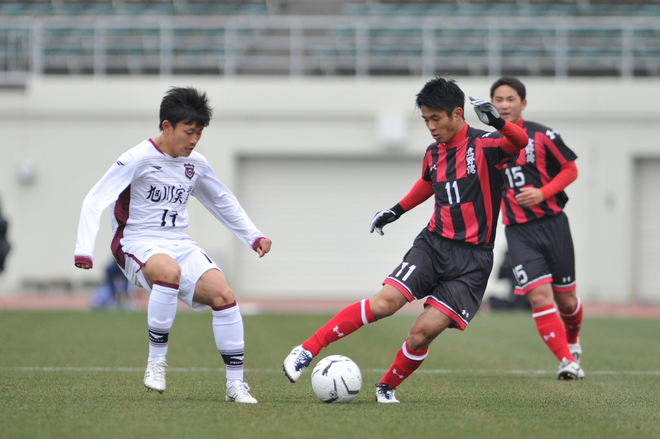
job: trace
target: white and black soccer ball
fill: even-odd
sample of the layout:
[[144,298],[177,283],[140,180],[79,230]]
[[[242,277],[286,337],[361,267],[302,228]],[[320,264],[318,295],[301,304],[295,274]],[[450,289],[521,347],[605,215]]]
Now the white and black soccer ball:
[[320,360],[312,371],[311,378],[312,389],[318,398],[325,403],[350,403],[358,394],[361,388],[362,382],[361,373],[356,363],[346,356],[338,355],[331,355]]

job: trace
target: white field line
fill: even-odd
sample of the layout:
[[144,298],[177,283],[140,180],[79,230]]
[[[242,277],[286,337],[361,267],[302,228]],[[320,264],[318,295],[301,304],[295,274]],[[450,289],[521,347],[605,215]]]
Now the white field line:
[[[0,371],[24,371],[47,372],[143,372],[145,367],[117,367],[113,368],[105,367],[54,367],[18,366],[16,367],[0,367]],[[536,370],[459,370],[432,369],[415,371],[418,374],[501,374],[524,375],[556,374],[556,371]],[[590,375],[660,375],[660,371],[592,371],[590,370],[586,372]],[[195,373],[196,372],[224,372],[224,368],[183,368],[169,367],[166,371],[171,372]],[[248,369],[244,369],[246,373],[283,373],[281,369]],[[376,373],[385,373],[387,369],[363,369],[363,372]]]

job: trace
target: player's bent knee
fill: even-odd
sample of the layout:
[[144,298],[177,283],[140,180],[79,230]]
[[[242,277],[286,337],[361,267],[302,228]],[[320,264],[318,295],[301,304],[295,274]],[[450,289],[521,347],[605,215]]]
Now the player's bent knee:
[[194,301],[207,305],[213,308],[221,308],[233,304],[235,301],[235,297],[232,288],[223,288],[225,289],[197,290],[194,296]]
[[216,297],[211,300],[211,305],[209,305],[213,308],[218,308],[227,307],[228,305],[232,305],[235,301],[233,294],[229,297],[230,296],[220,296]]
[[151,280],[177,284],[179,283],[181,276],[181,269],[178,263],[170,257],[162,254],[158,254],[151,257],[142,269],[146,278]]
[[537,309],[553,304],[553,292],[550,284],[544,284],[540,286],[535,288],[534,288],[527,293],[528,298],[533,309]]
[[378,320],[392,315],[402,307],[396,302],[397,301],[378,299],[375,297],[370,300],[371,311],[374,317]]
[[180,268],[178,264],[174,264],[160,267],[160,268],[153,276],[154,280],[157,280],[170,283],[177,284],[180,282],[181,274]]
[[426,349],[437,336],[439,334],[431,334],[420,332],[412,333],[408,337],[407,341],[409,348],[414,351],[420,351]]

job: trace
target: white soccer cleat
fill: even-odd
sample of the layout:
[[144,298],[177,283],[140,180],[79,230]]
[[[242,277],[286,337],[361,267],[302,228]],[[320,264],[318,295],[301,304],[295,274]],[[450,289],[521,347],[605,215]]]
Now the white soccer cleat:
[[559,380],[576,380],[585,378],[585,373],[577,363],[564,358],[559,366],[559,368],[557,376]]
[[258,402],[255,398],[250,395],[249,391],[250,389],[247,383],[239,381],[234,381],[233,385],[227,389],[226,397],[226,401],[231,402],[250,404],[257,404]]
[[575,359],[578,364],[580,364],[580,358],[582,354],[582,350],[578,337],[577,343],[573,344],[568,344],[569,350]]
[[144,377],[144,385],[147,391],[154,390],[162,394],[166,388],[166,372],[165,368],[169,366],[164,361],[159,359],[148,362]]
[[283,363],[283,370],[288,379],[293,383],[297,382],[305,368],[309,366],[313,358],[313,356],[311,352],[303,348],[301,344],[294,347],[289,355],[285,359]]
[[392,403],[399,403],[395,396],[395,389],[388,385],[383,383],[378,383],[376,386],[376,401],[379,403],[383,403],[387,404]]

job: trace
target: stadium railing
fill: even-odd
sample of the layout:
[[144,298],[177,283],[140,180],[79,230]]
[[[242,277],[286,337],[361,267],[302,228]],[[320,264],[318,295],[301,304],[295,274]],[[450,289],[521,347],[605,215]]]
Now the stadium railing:
[[437,74],[498,76],[502,74],[565,76],[657,76],[660,69],[660,21],[653,17],[565,17],[560,20],[550,17],[495,19],[488,17],[454,18],[434,17],[322,17],[318,16],[182,17],[82,17],[0,17],[0,83],[21,82],[31,75],[66,74],[106,75],[111,74],[207,74],[228,76],[247,74],[278,75],[420,75],[429,76]]

